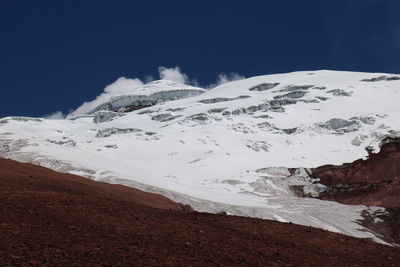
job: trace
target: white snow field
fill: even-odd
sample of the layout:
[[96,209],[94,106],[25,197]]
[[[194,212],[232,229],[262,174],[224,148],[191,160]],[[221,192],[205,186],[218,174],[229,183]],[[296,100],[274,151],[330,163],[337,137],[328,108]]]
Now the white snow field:
[[[367,157],[366,147],[378,150],[380,141],[386,136],[400,137],[400,76],[391,74],[342,72],[321,70],[261,76],[235,81],[207,90],[161,80],[139,88],[133,88],[131,93],[115,97],[84,114],[71,116],[62,120],[48,120],[39,118],[7,117],[0,120],[0,156],[44,166],[58,171],[72,173],[107,182],[123,184],[162,194],[176,201],[189,204],[198,211],[218,212],[223,210],[231,214],[278,220],[317,227],[357,237],[367,237],[383,243],[376,234],[367,230],[357,223],[365,206],[352,206],[310,198],[298,198],[289,187],[293,185],[304,185],[311,195],[317,195],[324,187],[308,177],[306,169],[326,164],[339,164]],[[381,208],[368,207],[373,210]]]

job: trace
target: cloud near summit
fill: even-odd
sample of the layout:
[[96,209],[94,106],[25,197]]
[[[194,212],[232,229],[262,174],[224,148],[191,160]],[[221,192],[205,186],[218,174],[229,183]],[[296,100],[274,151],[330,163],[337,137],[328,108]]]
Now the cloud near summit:
[[[129,94],[133,92],[137,88],[148,82],[157,80],[150,76],[146,76],[143,80],[138,78],[131,78],[121,77],[112,83],[106,86],[101,94],[97,96],[94,100],[85,102],[80,106],[68,114],[67,118],[83,114],[88,112],[101,104],[110,100],[114,96]],[[159,79],[163,79],[173,81],[178,83],[194,85],[195,86],[199,86],[196,79],[190,79],[188,74],[183,73],[179,66],[168,68],[161,65],[158,69],[159,75]],[[210,85],[202,86],[205,88],[212,88],[227,82],[246,78],[236,73],[232,73],[228,75],[222,73],[217,76],[216,82]],[[60,113],[54,113],[43,117],[61,118]]]
[[162,66],[161,66],[158,68],[160,79],[170,80],[175,82],[185,84],[190,83],[189,79],[187,74],[182,73],[180,68],[177,66],[173,68],[169,68]]
[[110,84],[105,87],[103,92],[92,101],[85,102],[80,106],[69,114],[66,118],[70,117],[80,115],[88,112],[93,109],[97,106],[110,100],[114,96],[132,93],[132,90],[143,85],[143,83],[140,79],[136,78],[132,79],[123,77],[121,77],[111,84]]

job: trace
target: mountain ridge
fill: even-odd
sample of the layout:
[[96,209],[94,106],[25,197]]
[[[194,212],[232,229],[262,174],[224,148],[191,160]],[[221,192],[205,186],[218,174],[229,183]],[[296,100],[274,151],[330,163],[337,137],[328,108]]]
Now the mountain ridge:
[[[163,194],[176,201],[188,204],[201,211],[214,212],[224,210],[228,213],[309,225],[354,236],[377,238],[354,222],[361,219],[366,206],[351,206],[314,199],[299,199],[291,189],[295,186],[305,186],[313,194],[317,195],[325,188],[307,174],[307,169],[327,164],[340,164],[368,156],[370,150],[379,151],[379,143],[386,137],[400,137],[400,125],[399,114],[400,84],[399,75],[329,71],[308,71],[254,77],[223,84],[200,94],[186,98],[160,102],[156,101],[153,105],[127,112],[104,109],[72,120],[52,120],[21,118],[4,118],[0,120],[0,156],[41,165],[60,171],[81,175],[97,180],[134,186],[150,191]],[[374,211],[380,211],[380,207],[370,207]],[[290,171],[294,168],[299,170],[294,173]]]

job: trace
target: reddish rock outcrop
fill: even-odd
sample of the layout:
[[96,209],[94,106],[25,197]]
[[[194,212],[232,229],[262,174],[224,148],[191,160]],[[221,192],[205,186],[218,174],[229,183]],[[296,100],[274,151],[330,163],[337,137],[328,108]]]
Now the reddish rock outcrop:
[[371,153],[366,161],[362,159],[339,166],[327,165],[313,169],[311,176],[314,178],[319,178],[321,183],[328,186],[329,190],[321,194],[319,198],[333,200],[346,204],[377,206],[385,207],[389,208],[400,207],[400,139],[390,139],[383,140],[383,142],[379,153]]
[[50,266],[100,266],[104,265],[129,266],[203,265],[288,266],[361,266],[397,266],[400,262],[400,249],[381,245],[368,240],[358,239],[309,227],[263,220],[233,216],[207,214],[181,210],[181,206],[163,197],[122,186],[100,183],[76,176],[57,173],[41,167],[0,159],[0,261],[3,266],[45,265]]
[[385,212],[371,212],[366,209],[362,215],[364,219],[359,223],[382,236],[380,237],[389,242],[400,244],[400,139],[392,138],[388,138],[382,141],[381,147],[379,153],[373,153],[369,150],[369,157],[365,160],[361,159],[356,161],[339,166],[327,165],[316,168],[312,170],[311,177],[320,179],[320,183],[327,186],[327,191],[320,194],[319,198],[327,200],[333,200],[344,204],[357,205],[377,206],[386,208]]

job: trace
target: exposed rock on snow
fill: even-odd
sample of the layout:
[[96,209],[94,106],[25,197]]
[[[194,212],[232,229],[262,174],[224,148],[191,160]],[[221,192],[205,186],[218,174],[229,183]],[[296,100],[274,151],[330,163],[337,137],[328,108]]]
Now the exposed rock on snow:
[[391,81],[400,80],[400,76],[394,76],[382,75],[382,76],[371,78],[366,79],[362,79],[361,81],[365,82],[369,82],[386,81]]
[[269,105],[270,104],[272,108],[275,108],[287,105],[292,105],[297,103],[297,101],[292,99],[278,99],[280,100],[275,100],[269,101]]
[[123,116],[125,114],[116,112],[108,111],[98,111],[94,113],[94,122],[96,123],[100,123],[104,122],[109,121],[114,118],[117,117]]
[[264,91],[269,90],[277,86],[278,85],[280,84],[278,83],[264,83],[260,84],[249,89],[251,91]]
[[357,121],[353,120],[346,120],[337,118],[333,118],[328,121],[327,122],[318,124],[318,126],[324,128],[338,132],[351,132],[356,131],[360,128],[360,124]]
[[[277,112],[281,113],[285,112],[285,109],[284,108],[280,106],[275,106],[277,107],[271,107],[269,110],[273,112]],[[295,102],[293,103],[292,101],[292,103],[288,101],[289,102],[285,102],[287,103],[294,104]]]
[[203,113],[198,113],[200,114],[195,114],[191,116],[187,117],[190,118],[191,120],[200,121],[204,121],[208,120],[208,118],[207,114]]
[[151,117],[152,120],[159,121],[164,121],[166,119],[173,117],[173,115],[169,113],[161,113],[163,114],[158,114]]
[[314,86],[312,85],[291,85],[287,86],[280,90],[276,91],[277,92],[287,92],[296,91],[307,90]]
[[245,145],[249,148],[257,152],[264,151],[264,152],[268,152],[271,145],[270,145],[265,141],[250,141]]
[[326,97],[316,96],[316,98],[322,101],[325,101],[329,99],[330,98]]
[[47,139],[48,142],[51,143],[59,145],[65,145],[72,146],[76,146],[76,142],[65,137],[64,136],[63,140],[58,140],[60,141]]
[[299,129],[296,127],[294,128],[282,129],[283,132],[287,134],[292,134],[297,133],[295,132]]
[[235,100],[248,98],[250,96],[245,95],[241,95],[235,98],[224,98],[220,97],[209,99],[204,99],[197,101],[200,103],[207,104],[211,104],[223,102],[233,101]]
[[307,92],[303,91],[295,91],[282,95],[275,96],[274,99],[289,98],[298,99],[296,98],[301,98],[307,94]]
[[96,135],[96,137],[109,137],[116,134],[123,134],[137,132],[141,132],[142,130],[134,128],[128,128],[122,129],[116,128],[112,127],[114,128],[106,128],[98,131]]
[[347,96],[347,97],[351,96],[353,92],[350,91],[350,92],[340,89],[334,89],[327,92],[330,93],[335,96]]
[[227,109],[225,108],[213,108],[215,109],[211,109],[206,112],[210,113],[221,113],[225,110]]

